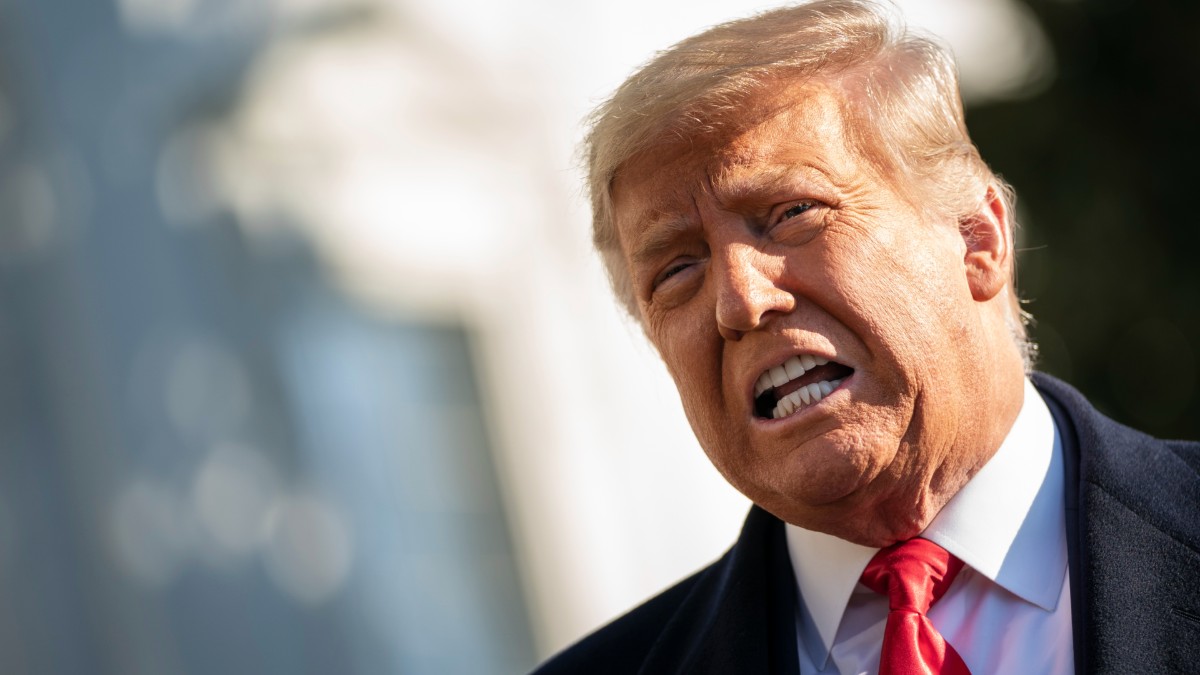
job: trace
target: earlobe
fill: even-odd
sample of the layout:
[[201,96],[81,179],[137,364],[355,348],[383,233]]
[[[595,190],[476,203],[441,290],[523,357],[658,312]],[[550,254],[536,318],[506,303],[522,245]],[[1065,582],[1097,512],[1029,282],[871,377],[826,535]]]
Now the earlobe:
[[974,300],[982,302],[990,300],[1000,293],[1009,282],[1012,268],[1012,234],[1011,219],[1007,205],[996,185],[989,185],[984,200],[977,211],[962,218],[958,224],[965,243],[964,265],[968,281]]

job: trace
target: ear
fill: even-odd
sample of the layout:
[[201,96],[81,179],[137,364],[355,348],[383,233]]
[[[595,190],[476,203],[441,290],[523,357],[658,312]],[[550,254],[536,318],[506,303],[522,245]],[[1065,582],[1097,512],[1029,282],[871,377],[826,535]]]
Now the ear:
[[1011,217],[996,185],[989,185],[983,202],[978,210],[960,220],[959,227],[965,243],[964,265],[968,283],[975,300],[981,302],[991,300],[1009,284],[1013,262]]

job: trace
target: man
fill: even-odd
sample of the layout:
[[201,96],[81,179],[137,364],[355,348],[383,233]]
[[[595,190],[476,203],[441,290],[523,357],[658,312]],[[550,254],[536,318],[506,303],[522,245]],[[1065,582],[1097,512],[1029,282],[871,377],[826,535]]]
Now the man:
[[675,381],[690,423],[714,466],[755,504],[736,546],[720,560],[564,652],[543,667],[546,673],[1180,672],[1200,670],[1200,445],[1152,439],[1100,416],[1075,390],[1044,375],[1027,376],[1031,354],[1015,290],[1011,191],[989,171],[966,134],[953,64],[941,48],[900,31],[871,3],[853,0],[826,0],[719,26],[665,51],[631,78],[596,112],[587,145],[596,242],[617,292],[660,353]]

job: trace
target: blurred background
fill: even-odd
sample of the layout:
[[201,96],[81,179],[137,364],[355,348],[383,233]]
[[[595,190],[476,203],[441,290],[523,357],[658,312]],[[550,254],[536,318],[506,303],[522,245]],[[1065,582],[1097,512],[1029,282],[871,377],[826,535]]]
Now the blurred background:
[[[685,425],[673,388],[638,328],[618,312],[589,248],[587,207],[574,154],[583,116],[652,52],[712,24],[772,6],[749,1],[556,3],[545,0],[0,0],[0,673],[518,673],[721,553],[735,538],[748,504],[710,468]],[[959,56],[972,131],[983,154],[1020,193],[1021,288],[1036,316],[1043,368],[1074,383],[1116,419],[1167,437],[1200,438],[1200,273],[1191,256],[1200,246],[1194,206],[1200,61],[1194,38],[1200,9],[1190,3],[1120,1],[912,0],[900,3],[912,24],[940,36]]]

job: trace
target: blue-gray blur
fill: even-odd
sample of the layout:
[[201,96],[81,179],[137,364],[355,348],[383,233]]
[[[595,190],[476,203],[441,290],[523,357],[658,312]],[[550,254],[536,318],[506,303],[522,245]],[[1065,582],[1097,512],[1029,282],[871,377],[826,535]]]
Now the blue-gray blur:
[[265,23],[188,39],[128,35],[110,2],[85,0],[31,0],[0,4],[0,516],[0,673],[508,673],[533,666],[533,646],[478,396],[469,332],[462,327],[373,317],[324,283],[303,241],[281,235],[252,247],[227,211],[207,213],[201,227],[169,227],[155,194],[155,168],[171,134],[196,120],[219,119],[236,100],[245,70],[266,38]]

